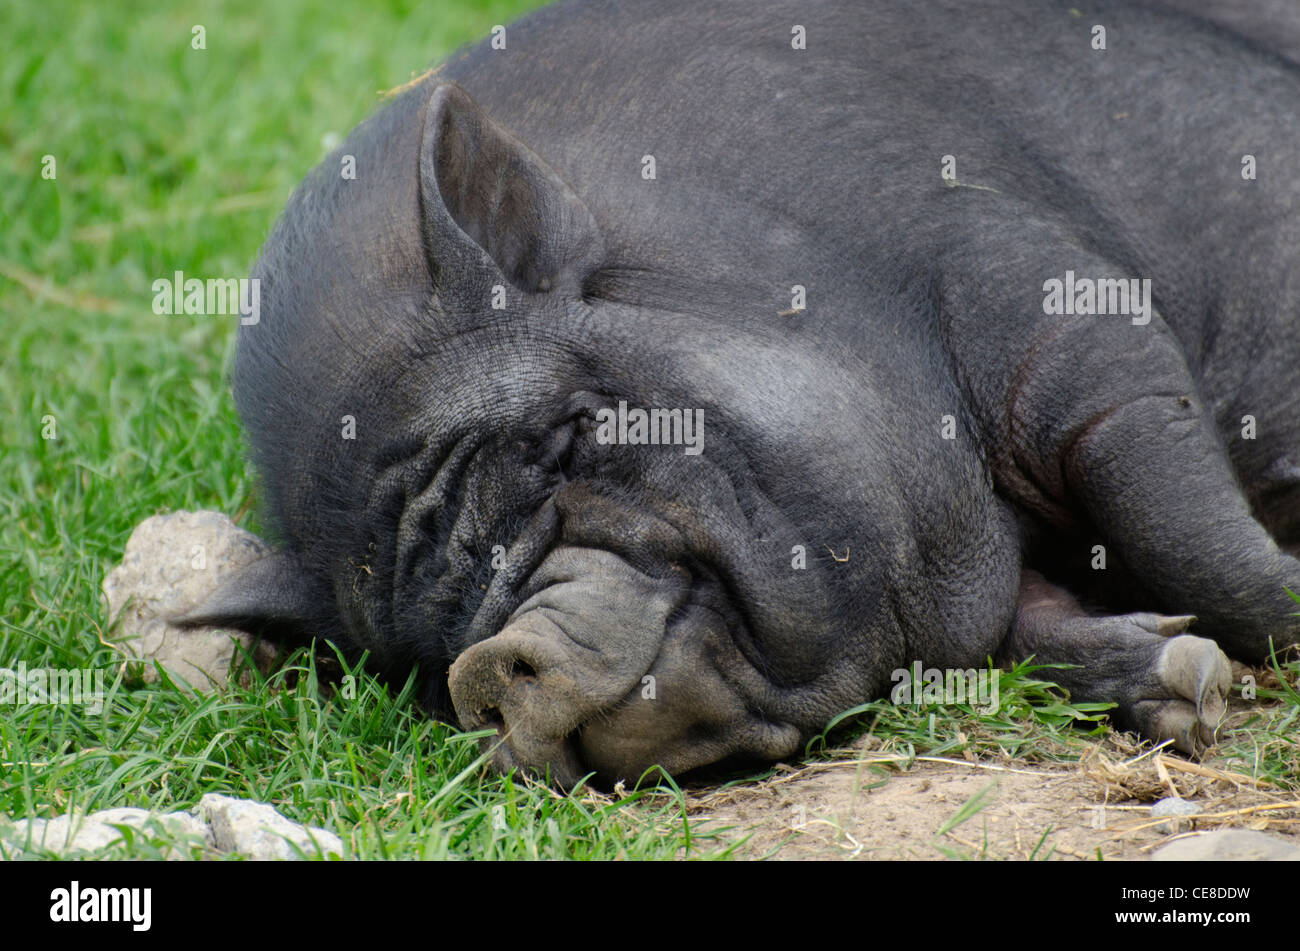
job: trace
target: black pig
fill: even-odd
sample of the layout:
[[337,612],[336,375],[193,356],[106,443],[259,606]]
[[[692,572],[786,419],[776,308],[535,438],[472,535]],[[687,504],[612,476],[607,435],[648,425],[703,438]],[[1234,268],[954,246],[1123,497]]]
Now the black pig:
[[1252,662],[1300,638],[1289,589],[1299,591],[1300,504],[1300,15],[1287,2],[1239,4],[1217,21],[1191,3],[980,0],[779,3],[565,2],[529,16],[400,92],[300,186],[260,255],[261,321],[240,329],[233,385],[280,548],[187,618],[331,638],[399,676],[419,664],[427,708],[500,733],[494,765],[546,772],[564,786],[590,771],[603,780],[634,779],[652,763],[677,773],[721,761],[790,758],[839,711],[887,692],[895,669],[981,667],[989,657],[1079,664],[1054,674],[1077,700],[1116,701],[1119,723],[1194,752],[1213,740],[1231,680],[1225,653]]

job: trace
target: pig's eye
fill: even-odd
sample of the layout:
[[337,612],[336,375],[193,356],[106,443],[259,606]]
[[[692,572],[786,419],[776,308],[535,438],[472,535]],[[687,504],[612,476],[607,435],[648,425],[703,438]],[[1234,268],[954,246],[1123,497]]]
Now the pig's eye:
[[532,447],[534,455],[533,463],[545,472],[567,480],[571,476],[568,468],[575,438],[576,420],[570,420],[545,435]]

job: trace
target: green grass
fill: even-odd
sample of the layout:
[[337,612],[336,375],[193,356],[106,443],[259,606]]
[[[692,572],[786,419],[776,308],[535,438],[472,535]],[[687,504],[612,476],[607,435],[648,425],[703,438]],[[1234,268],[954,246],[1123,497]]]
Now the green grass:
[[[0,435],[0,667],[100,667],[114,684],[103,716],[72,706],[22,705],[0,710],[0,813],[23,818],[128,805],[171,811],[192,807],[206,791],[270,800],[290,818],[336,830],[356,857],[635,858],[728,853],[686,824],[680,794],[666,785],[615,800],[592,793],[568,798],[523,782],[486,775],[473,736],[420,716],[407,691],[390,693],[362,675],[357,698],[342,704],[318,684],[313,659],[301,653],[273,677],[198,699],[167,683],[146,687],[117,676],[119,656],[100,641],[108,621],[98,590],[137,522],[159,511],[207,508],[226,511],[257,532],[256,503],[225,378],[236,328],[230,318],[163,318],[152,314],[151,280],[178,270],[207,277],[244,275],[290,190],[323,155],[325,136],[346,134],[392,88],[537,3],[501,0],[364,4],[347,10],[321,0],[188,5],[40,3],[20,0],[3,13],[0,78],[0,147],[10,179],[0,194],[0,407],[6,422]],[[108,853],[148,857],[167,837],[145,835]],[[190,49],[193,24],[206,26],[206,51]],[[56,157],[56,179],[41,179],[42,156]],[[42,438],[50,416],[57,439]]]
[[[947,704],[896,705],[888,700],[874,700],[841,713],[808,747],[808,754],[836,757],[863,751],[898,754],[901,766],[917,755],[963,757],[1042,764],[1074,761],[1110,729],[1105,714],[1114,704],[1071,702],[1061,688],[1037,675],[1052,668],[1027,661],[999,674],[999,703],[996,711],[986,712],[977,704]],[[1234,685],[1233,697],[1246,701],[1244,710],[1235,704],[1212,760],[1217,766],[1267,781],[1280,790],[1300,791],[1300,661],[1281,662],[1277,658],[1249,698],[1242,683]],[[888,771],[878,766],[877,770],[883,777]]]
[[[377,92],[402,84],[456,48],[538,4],[533,0],[417,0],[344,6],[319,0],[154,5],[12,0],[0,17],[0,151],[8,178],[0,198],[0,538],[0,667],[91,667],[108,671],[112,693],[101,716],[70,706],[25,705],[0,710],[0,815],[52,817],[73,810],[136,806],[171,811],[190,808],[208,791],[270,801],[291,818],[339,833],[352,856],[367,858],[592,858],[727,857],[734,846],[688,820],[688,804],[671,780],[617,798],[586,792],[571,797],[485,772],[475,738],[420,715],[407,690],[385,690],[359,671],[357,697],[344,702],[317,676],[317,658],[301,651],[281,670],[215,696],[194,696],[168,682],[147,686],[128,678],[102,637],[108,621],[98,590],[136,524],[155,512],[218,509],[258,532],[255,495],[225,381],[235,330],[232,319],[154,316],[150,283],[177,270],[201,277],[244,275],[290,190],[323,155],[327,137],[344,135],[380,102]],[[1027,667],[1003,675],[1001,712],[866,705],[837,727],[869,731],[876,746],[911,754],[1069,758],[1087,738],[1066,724],[1097,711],[1070,707]],[[1296,787],[1296,696],[1282,686],[1239,755]],[[106,850],[113,857],[159,855],[169,842],[157,829]],[[191,26],[206,27],[206,50],[191,49]],[[58,162],[54,181],[39,174],[46,154]],[[831,755],[826,740],[811,755]]]
[[[553,858],[602,859],[726,855],[731,847],[715,845],[716,833],[688,829],[681,792],[654,786],[619,799],[592,792],[568,797],[534,784],[485,774],[477,733],[463,733],[423,716],[411,702],[412,684],[392,692],[354,668],[355,694],[344,699],[317,677],[317,661],[302,650],[267,678],[249,669],[250,682],[215,695],[195,695],[167,681],[156,687],[133,686],[120,675],[109,691],[103,714],[86,714],[74,705],[22,704],[0,721],[0,745],[7,759],[0,771],[0,813],[45,817],[131,804],[164,812],[190,807],[211,790],[272,803],[290,818],[339,833],[350,856],[362,858]],[[148,857],[175,841],[160,830],[96,853],[97,857]]]
[[931,704],[896,704],[887,699],[864,703],[840,714],[808,746],[809,754],[822,749],[834,755],[842,751],[842,744],[851,740],[873,751],[932,756],[976,755],[985,757],[1016,758],[1029,763],[1069,760],[1077,757],[1089,738],[1105,733],[1104,714],[1113,704],[1071,703],[1059,687],[1034,675],[1051,667],[1026,661],[1009,670],[998,671],[998,704],[990,710],[977,703]]
[[[1272,677],[1258,685],[1249,713],[1234,724],[1235,729],[1220,746],[1220,752],[1229,767],[1235,771],[1267,780],[1279,789],[1300,792],[1300,693],[1296,690],[1300,682],[1300,661],[1280,662],[1274,657],[1272,667]],[[1245,688],[1239,683],[1235,691],[1240,695]]]

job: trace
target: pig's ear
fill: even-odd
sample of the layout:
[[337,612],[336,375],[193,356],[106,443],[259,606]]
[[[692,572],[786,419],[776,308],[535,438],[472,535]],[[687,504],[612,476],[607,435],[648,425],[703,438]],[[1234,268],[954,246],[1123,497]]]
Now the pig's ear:
[[277,552],[250,564],[229,577],[203,602],[182,615],[169,618],[170,623],[180,626],[224,626],[257,633],[310,636],[313,619],[319,616],[321,608],[319,593],[312,590],[307,575],[298,559],[290,553]]
[[601,263],[604,242],[592,214],[565,182],[534,152],[491,119],[459,84],[449,83],[436,88],[427,107],[420,158],[421,195],[431,262],[440,274],[468,263],[453,251],[455,243],[469,240],[488,255],[512,285],[533,293],[567,288],[575,293],[583,278]]

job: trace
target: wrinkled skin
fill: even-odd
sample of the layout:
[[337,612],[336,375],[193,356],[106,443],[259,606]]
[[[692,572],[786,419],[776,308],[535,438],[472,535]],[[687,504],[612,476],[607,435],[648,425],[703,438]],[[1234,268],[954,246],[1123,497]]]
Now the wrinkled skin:
[[[1300,544],[1300,185],[1289,164],[1300,154],[1300,20],[1283,2],[1236,5],[1221,24],[1182,14],[1197,4],[1098,3],[1079,19],[1064,1],[730,4],[560,3],[509,27],[505,52],[478,45],[399,93],[306,179],[261,254],[262,321],[241,328],[233,386],[281,548],[187,618],[334,640],[397,677],[419,664],[426,708],[499,733],[492,761],[571,784],[590,771],[601,781],[634,780],[655,763],[677,774],[714,763],[791,757],[840,710],[886,694],[896,667],[970,668],[1027,657],[1081,665],[1057,674],[1076,700],[1116,701],[1118,723],[1195,752],[1213,741],[1231,676],[1223,652],[1253,662],[1296,640],[1300,562],[1280,548]],[[1152,280],[1151,318],[1044,314],[1044,282],[1066,273]],[[594,437],[598,410],[627,405],[704,410],[703,452],[672,445],[604,445]],[[1108,50],[1090,48],[1092,24],[1108,27]],[[940,177],[942,156],[955,156],[957,186]],[[1241,178],[1242,154],[1257,156],[1258,179]],[[793,284],[807,287],[807,309],[791,312]],[[807,50],[791,49],[791,25],[806,26]],[[342,154],[356,156],[356,180],[339,177]]]

